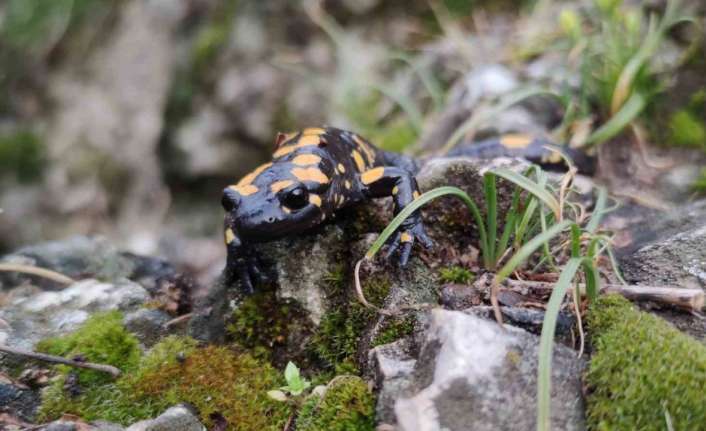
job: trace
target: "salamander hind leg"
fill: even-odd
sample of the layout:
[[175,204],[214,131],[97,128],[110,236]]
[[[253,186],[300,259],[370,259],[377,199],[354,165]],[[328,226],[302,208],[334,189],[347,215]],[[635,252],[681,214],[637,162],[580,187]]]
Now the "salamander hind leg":
[[[359,174],[364,193],[373,198],[392,196],[393,198],[395,215],[417,198],[420,194],[415,178],[409,171],[395,166],[387,166],[383,167],[376,167]],[[426,248],[432,247],[432,242],[425,231],[419,211],[415,211],[403,222],[390,241],[388,248],[388,257],[399,250],[399,264],[404,267],[408,261],[415,241],[419,241]]]

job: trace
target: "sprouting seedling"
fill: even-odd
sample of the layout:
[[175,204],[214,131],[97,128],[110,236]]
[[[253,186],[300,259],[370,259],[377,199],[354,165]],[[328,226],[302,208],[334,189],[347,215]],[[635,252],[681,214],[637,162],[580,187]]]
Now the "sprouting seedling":
[[300,370],[294,363],[290,361],[285,368],[284,375],[287,385],[281,387],[277,390],[272,390],[267,392],[269,397],[275,400],[285,402],[291,397],[296,397],[303,394],[311,385],[311,382],[301,376]]

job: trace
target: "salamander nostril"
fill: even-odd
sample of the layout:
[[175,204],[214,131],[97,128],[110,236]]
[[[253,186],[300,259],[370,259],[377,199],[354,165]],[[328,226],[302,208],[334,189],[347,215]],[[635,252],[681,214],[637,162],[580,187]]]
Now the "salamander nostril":
[[273,223],[275,220],[275,218],[273,217],[269,217],[268,220],[269,223]]

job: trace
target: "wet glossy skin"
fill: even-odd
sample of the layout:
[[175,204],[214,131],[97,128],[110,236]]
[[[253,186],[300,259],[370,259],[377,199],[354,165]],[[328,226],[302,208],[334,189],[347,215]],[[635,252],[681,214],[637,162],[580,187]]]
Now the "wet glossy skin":
[[[277,135],[272,161],[261,166],[224,190],[222,202],[225,211],[225,240],[228,251],[226,273],[229,279],[239,278],[244,292],[253,292],[253,284],[260,276],[257,259],[249,245],[306,231],[322,223],[339,209],[374,198],[392,196],[395,215],[420,195],[415,178],[417,167],[415,161],[402,155],[381,151],[355,133],[329,127],[325,128],[308,128],[295,133]],[[522,157],[548,168],[565,168],[565,162],[559,152],[574,159],[580,172],[589,173],[593,170],[592,159],[574,150],[553,144],[546,140],[525,135],[504,135],[496,138],[457,147],[448,155],[487,158],[503,156]],[[428,247],[432,244],[426,234],[419,213],[414,213],[402,225],[391,241],[388,255],[398,250],[400,263],[403,267],[408,261],[415,240]]]
[[[225,210],[225,240],[228,250],[227,274],[230,278],[239,277],[244,290],[251,293],[260,273],[255,256],[249,244],[270,240],[305,231],[320,224],[340,209],[372,198],[392,196],[396,214],[420,195],[414,176],[415,162],[403,156],[381,151],[354,133],[333,128],[309,128],[297,133],[278,135],[272,162],[260,166],[237,183],[224,189],[222,202]],[[415,239],[428,247],[431,243],[424,230],[419,214],[415,213],[403,224],[391,243],[390,251],[399,250],[400,264],[404,266],[408,261]]]

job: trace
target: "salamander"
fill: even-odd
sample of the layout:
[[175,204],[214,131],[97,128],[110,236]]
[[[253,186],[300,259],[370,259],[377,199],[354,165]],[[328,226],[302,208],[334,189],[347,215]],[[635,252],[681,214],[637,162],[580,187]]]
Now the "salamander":
[[[239,277],[242,290],[246,293],[252,293],[254,283],[261,278],[257,257],[252,248],[252,244],[306,231],[322,223],[339,210],[375,198],[392,197],[395,215],[421,195],[415,177],[419,167],[418,161],[407,156],[380,150],[358,134],[331,127],[315,127],[292,133],[277,133],[272,161],[258,167],[235,184],[224,188],[221,204],[225,210],[224,235],[227,250],[226,277],[229,284]],[[522,140],[517,136],[512,139],[500,137],[493,142],[482,142],[478,145],[463,145],[461,150],[454,150],[452,155],[464,155],[481,158],[502,155],[515,155],[522,146],[531,150],[529,155],[554,164],[562,162],[550,156],[552,151],[543,148],[539,141],[528,138]],[[408,262],[413,246],[417,242],[428,248],[433,244],[426,233],[419,212],[415,212],[406,219],[392,238],[388,248],[388,257],[397,251],[401,267]]]

